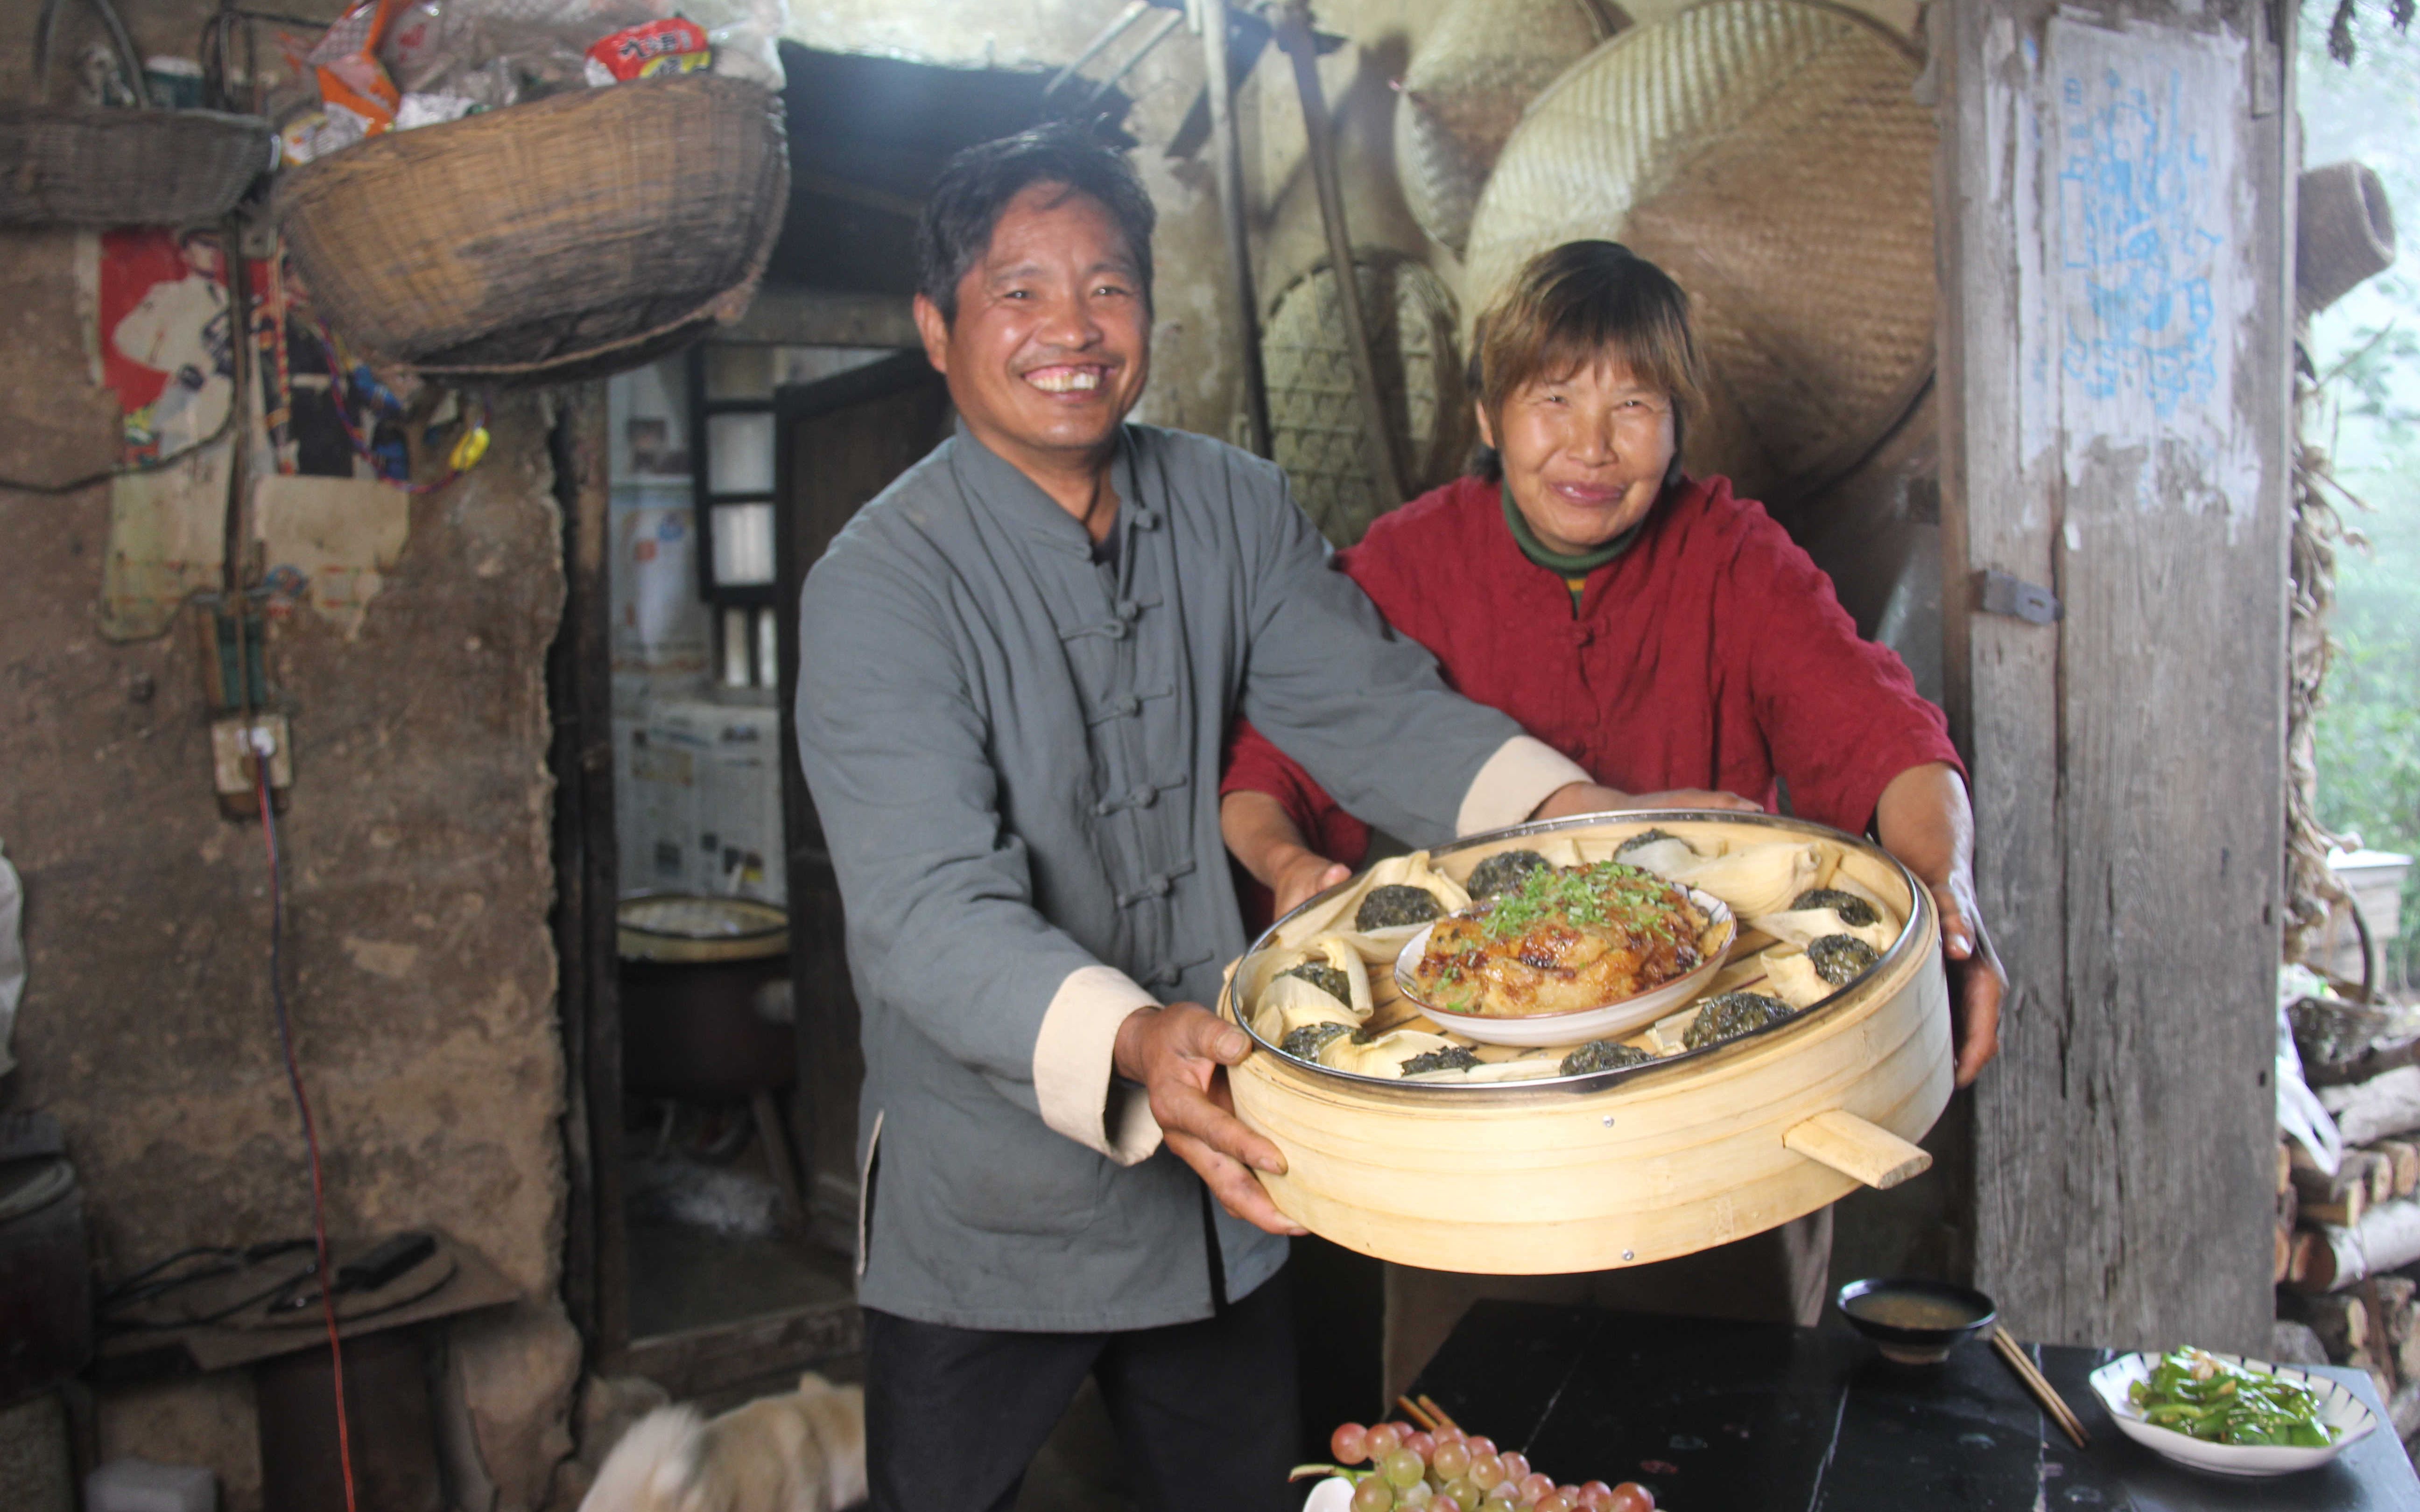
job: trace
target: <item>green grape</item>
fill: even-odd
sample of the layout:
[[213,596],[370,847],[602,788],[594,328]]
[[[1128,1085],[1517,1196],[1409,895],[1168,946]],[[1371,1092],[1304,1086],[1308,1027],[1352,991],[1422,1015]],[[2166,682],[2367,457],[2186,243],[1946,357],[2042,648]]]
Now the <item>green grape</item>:
[[1464,1476],[1453,1479],[1441,1488],[1441,1494],[1449,1495],[1466,1512],[1477,1512],[1484,1497],[1484,1489]]
[[1385,1458],[1382,1467],[1384,1477],[1396,1489],[1406,1489],[1423,1481],[1425,1473],[1425,1466],[1418,1454],[1398,1447]]
[[1383,1462],[1386,1456],[1400,1448],[1404,1436],[1402,1426],[1392,1423],[1380,1423],[1368,1429],[1366,1442],[1369,1453],[1373,1462]]
[[1506,1471],[1500,1458],[1493,1453],[1485,1453],[1475,1457],[1468,1470],[1468,1478],[1484,1491],[1507,1481]]
[[1398,1491],[1396,1504],[1399,1509],[1415,1509],[1429,1506],[1433,1502],[1435,1493],[1431,1486],[1424,1480],[1419,1480]]
[[1457,1440],[1439,1443],[1431,1461],[1440,1478],[1449,1482],[1466,1474],[1473,1458],[1471,1452],[1466,1444]]
[[1357,1483],[1350,1503],[1351,1512],[1391,1512],[1395,1505],[1394,1489],[1381,1476],[1373,1475]]

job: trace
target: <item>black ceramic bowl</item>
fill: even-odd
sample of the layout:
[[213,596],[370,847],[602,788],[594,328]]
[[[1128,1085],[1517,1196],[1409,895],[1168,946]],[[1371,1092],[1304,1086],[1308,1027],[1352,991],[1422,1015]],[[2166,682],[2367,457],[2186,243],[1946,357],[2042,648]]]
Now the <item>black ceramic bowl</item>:
[[1997,1312],[1990,1297],[1971,1288],[1923,1278],[1895,1277],[1854,1281],[1840,1288],[1835,1303],[1852,1326],[1876,1343],[1886,1359],[1908,1365],[1941,1363],[1955,1346],[1994,1325]]

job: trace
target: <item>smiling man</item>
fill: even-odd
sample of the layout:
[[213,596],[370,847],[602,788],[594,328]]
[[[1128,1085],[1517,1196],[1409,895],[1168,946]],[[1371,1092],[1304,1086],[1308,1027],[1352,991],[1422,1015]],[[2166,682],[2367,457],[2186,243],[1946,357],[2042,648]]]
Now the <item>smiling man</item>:
[[1210,439],[1125,423],[1148,377],[1153,208],[1124,161],[1072,128],[1051,127],[969,150],[941,176],[921,226],[918,325],[958,409],[958,432],[863,509],[811,573],[803,594],[798,725],[803,764],[843,891],[864,1047],[860,1289],[866,1314],[870,1471],[876,1508],[972,1512],[1012,1505],[1026,1465],[1088,1372],[1098,1380],[1148,1506],[1173,1508],[1282,1507],[1296,1431],[1283,1219],[1251,1172],[1282,1169],[1280,1153],[1231,1114],[1222,1077],[1249,1041],[1203,1009],[1246,939],[1218,831],[1218,764],[1228,726],[1242,712],[1339,796],[1415,841],[1624,801],[1500,715],[1449,693],[1426,653],[1387,634],[1367,598],[1337,573],[1274,467]]

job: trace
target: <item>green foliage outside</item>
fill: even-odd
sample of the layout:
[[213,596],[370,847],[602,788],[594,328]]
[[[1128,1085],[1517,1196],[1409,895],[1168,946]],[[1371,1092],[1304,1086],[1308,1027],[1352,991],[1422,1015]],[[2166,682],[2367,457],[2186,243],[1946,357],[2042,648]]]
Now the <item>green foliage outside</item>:
[[[2400,255],[2395,267],[2353,291],[2313,322],[2309,346],[2315,368],[2327,379],[2314,440],[2333,456],[2336,479],[2369,510],[2340,501],[2347,525],[2367,542],[2340,551],[2335,633],[2340,646],[2317,729],[2320,814],[2324,823],[2375,849],[2420,855],[2420,257],[2412,249],[2420,242],[2420,27],[2407,35],[2393,27],[2386,0],[2358,0],[2351,29],[2358,54],[2349,67],[2331,60],[2325,44],[2333,6],[2304,7],[2299,80],[2306,167],[2357,158],[2381,175],[2400,223]],[[2420,874],[2406,878],[2400,934],[2389,950],[2389,983],[2420,984]]]

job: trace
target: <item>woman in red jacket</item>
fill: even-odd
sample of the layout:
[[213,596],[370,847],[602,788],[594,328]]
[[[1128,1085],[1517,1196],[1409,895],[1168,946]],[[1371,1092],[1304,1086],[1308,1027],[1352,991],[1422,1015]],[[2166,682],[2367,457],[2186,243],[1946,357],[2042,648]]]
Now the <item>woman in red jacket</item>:
[[[1972,810],[1945,721],[1891,651],[1860,640],[1824,574],[1756,503],[1734,497],[1725,478],[1690,479],[1678,461],[1683,424],[1699,400],[1699,367],[1684,293],[1660,269],[1612,242],[1580,240],[1540,255],[1481,322],[1477,421],[1496,464],[1385,515],[1338,561],[1397,629],[1428,648],[1459,692],[1501,709],[1639,806],[1774,807],[1782,785],[1795,814],[1876,838],[1931,887],[1956,977],[1961,1086],[1994,1053],[2003,977],[1980,928],[1971,876]],[[1222,785],[1221,829],[1237,860],[1274,894],[1279,913],[1347,875],[1370,834],[1256,730],[1241,726]],[[1784,1232],[1787,1304],[1721,1308],[1814,1318],[1829,1222],[1819,1235]],[[1673,1263],[1687,1284],[1674,1297],[1626,1289],[1614,1300],[1700,1309],[1729,1254],[1749,1242]]]

